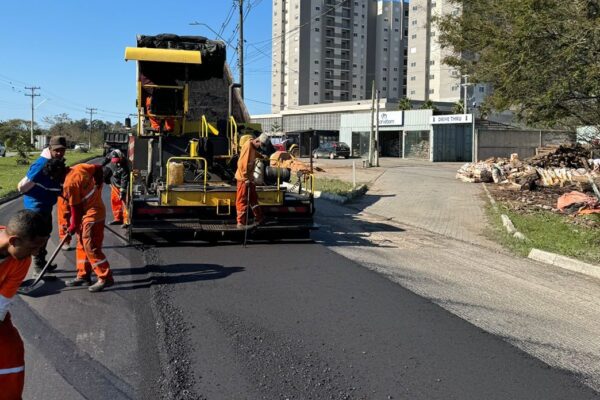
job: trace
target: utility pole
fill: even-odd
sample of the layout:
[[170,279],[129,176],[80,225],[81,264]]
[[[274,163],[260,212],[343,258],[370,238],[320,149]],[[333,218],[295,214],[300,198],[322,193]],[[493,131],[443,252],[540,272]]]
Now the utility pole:
[[93,115],[97,110],[97,108],[86,108],[86,112],[87,110],[90,114],[90,125],[88,141],[88,151],[91,150],[91,143],[92,129]]
[[468,114],[468,87],[472,84],[468,82],[469,76],[470,75],[463,75],[464,81],[465,82],[461,85],[464,87],[463,112],[464,114]]
[[376,117],[375,138],[375,164],[378,168],[379,166],[379,161],[380,157],[379,150],[380,146],[379,145],[379,124],[380,102],[380,92],[378,89],[376,92]]
[[30,135],[30,144],[34,146],[34,98],[40,96],[40,94],[36,94],[35,91],[41,89],[40,87],[25,87],[26,90],[31,90],[31,94],[24,93],[26,97],[27,96],[31,97],[31,116]]
[[372,84],[372,97],[371,118],[370,131],[369,142],[368,163],[368,167],[372,167],[373,157],[373,152],[374,130],[374,124],[375,102],[375,82],[373,79]]
[[240,94],[243,101],[244,95],[244,33],[243,29],[244,21],[243,4],[243,0],[239,0],[239,31],[238,54],[238,64],[239,72]]

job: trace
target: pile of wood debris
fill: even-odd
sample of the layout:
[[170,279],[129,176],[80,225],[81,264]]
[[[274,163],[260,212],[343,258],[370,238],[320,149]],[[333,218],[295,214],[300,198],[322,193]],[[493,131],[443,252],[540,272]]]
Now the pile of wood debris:
[[551,151],[521,161],[517,154],[513,154],[510,159],[502,158],[491,158],[482,162],[465,164],[458,171],[456,177],[465,182],[480,182],[501,184],[505,189],[520,190],[530,190],[536,187],[563,187],[567,185],[575,184],[580,191],[589,191],[591,187],[589,176],[593,179],[600,178],[600,160],[589,159],[591,153],[589,148],[580,145],[572,146],[558,146]]

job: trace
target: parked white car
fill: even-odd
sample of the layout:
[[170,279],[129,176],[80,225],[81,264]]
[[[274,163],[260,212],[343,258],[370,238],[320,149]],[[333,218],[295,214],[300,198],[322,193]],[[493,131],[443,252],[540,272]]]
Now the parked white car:
[[77,151],[84,152],[88,152],[89,150],[89,148],[87,144],[83,143],[79,143],[74,146],[74,150]]
[[6,145],[5,147],[4,143],[0,142],[0,157],[5,157],[6,155]]

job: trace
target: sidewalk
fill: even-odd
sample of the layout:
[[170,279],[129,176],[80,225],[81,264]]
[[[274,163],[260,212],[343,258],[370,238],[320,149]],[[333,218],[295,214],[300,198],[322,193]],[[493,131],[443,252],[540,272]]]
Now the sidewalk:
[[[385,217],[396,222],[406,224],[455,239],[497,249],[501,247],[486,237],[485,232],[488,223],[485,214],[485,201],[480,185],[468,185],[455,179],[456,171],[463,163],[433,163],[426,161],[383,158],[379,167],[363,169],[360,158],[356,160],[357,183],[369,183],[369,190],[366,195],[354,201],[350,206],[365,212]],[[324,176],[352,182],[352,160],[318,160],[316,165],[324,169],[324,173],[317,173],[317,176]]]

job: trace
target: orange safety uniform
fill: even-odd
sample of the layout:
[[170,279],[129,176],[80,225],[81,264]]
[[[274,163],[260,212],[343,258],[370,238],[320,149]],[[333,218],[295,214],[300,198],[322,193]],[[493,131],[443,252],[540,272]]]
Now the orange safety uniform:
[[116,186],[111,184],[111,205],[113,216],[115,221],[119,221],[125,224],[129,224],[129,218],[127,208],[125,202],[121,198],[121,189]]
[[[160,131],[161,125],[161,121],[164,121],[164,132],[172,132],[174,129],[174,118],[166,118],[162,119],[154,116],[150,116],[149,118],[151,125],[152,130],[156,131]],[[152,114],[152,96],[146,96],[146,101],[145,105],[147,114]]]
[[[3,321],[0,321],[0,399],[5,400],[17,400],[21,399],[24,383],[24,345],[18,331],[13,325],[11,321],[10,314],[7,313]],[[9,256],[0,262],[0,296],[0,300],[5,302],[13,298],[27,274],[31,261],[31,257],[19,260]],[[1,231],[5,227],[0,227]]]
[[237,182],[236,209],[237,213],[237,223],[247,225],[248,221],[246,219],[247,211],[247,207],[250,206],[254,215],[256,223],[260,223],[264,217],[258,203],[258,199],[254,182],[254,171],[257,152],[250,139],[242,147],[238,161],[237,169],[235,175]]
[[63,185],[63,195],[71,207],[80,208],[82,213],[82,221],[76,221],[78,238],[76,252],[78,278],[89,278],[92,269],[101,280],[112,280],[112,274],[109,263],[102,250],[102,244],[104,236],[104,229],[106,210],[101,198],[101,187],[96,185],[94,178],[94,172],[97,167],[90,164],[80,164],[70,168]]
[[69,225],[70,213],[68,202],[60,195],[57,202],[57,216],[58,228],[59,242],[67,235],[67,229]]

